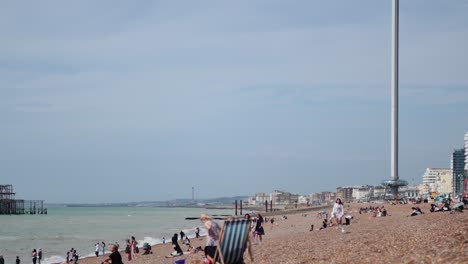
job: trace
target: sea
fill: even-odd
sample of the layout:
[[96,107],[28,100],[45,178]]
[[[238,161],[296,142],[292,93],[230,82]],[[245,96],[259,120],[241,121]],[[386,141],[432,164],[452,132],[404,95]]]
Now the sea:
[[183,230],[190,238],[195,236],[195,228],[200,227],[200,235],[206,235],[206,231],[199,220],[185,220],[186,217],[199,217],[202,212],[212,215],[233,215],[233,210],[221,209],[187,208],[122,207],[55,207],[48,209],[48,215],[0,215],[0,256],[3,256],[7,264],[14,263],[16,256],[20,257],[22,263],[30,263],[32,250],[41,248],[43,253],[43,263],[48,264],[61,262],[65,260],[66,252],[72,248],[76,249],[80,258],[94,256],[95,244],[105,241],[106,245],[117,242],[123,247],[126,239],[135,236],[141,247],[146,242],[152,245],[163,243],[163,238],[170,243],[172,235]]

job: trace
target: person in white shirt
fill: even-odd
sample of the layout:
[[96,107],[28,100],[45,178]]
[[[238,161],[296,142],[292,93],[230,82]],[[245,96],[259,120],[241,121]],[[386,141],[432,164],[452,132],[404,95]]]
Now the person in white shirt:
[[338,198],[335,203],[333,207],[332,213],[332,217],[336,219],[337,223],[337,224],[341,225],[342,223],[342,219],[344,212],[343,204],[340,198]]
[[95,254],[97,258],[99,256],[100,246],[100,245],[101,244],[97,243],[95,245]]

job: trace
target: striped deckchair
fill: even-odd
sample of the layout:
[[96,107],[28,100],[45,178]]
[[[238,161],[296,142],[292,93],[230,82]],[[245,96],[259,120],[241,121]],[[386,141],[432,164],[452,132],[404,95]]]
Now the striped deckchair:
[[226,220],[222,229],[220,235],[214,259],[217,260],[223,264],[229,264],[242,263],[245,250],[248,248],[250,257],[252,259],[250,248],[249,235],[250,229],[250,225],[251,221],[247,219],[236,219],[234,220]]

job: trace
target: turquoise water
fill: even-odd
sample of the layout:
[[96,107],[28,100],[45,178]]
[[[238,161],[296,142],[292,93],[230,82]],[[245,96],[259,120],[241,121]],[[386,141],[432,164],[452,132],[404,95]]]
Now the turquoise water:
[[12,263],[18,255],[23,263],[29,263],[31,250],[42,248],[45,263],[56,263],[64,260],[66,254],[73,246],[81,257],[93,255],[95,243],[103,241],[107,244],[117,242],[123,246],[126,238],[135,236],[141,246],[145,241],[152,245],[161,243],[164,236],[168,242],[174,233],[179,233],[182,229],[190,237],[194,236],[194,228],[200,226],[202,236],[205,230],[201,226],[201,222],[197,220],[185,220],[185,217],[197,217],[203,212],[214,215],[232,214],[233,210],[210,210],[195,208],[162,208],[128,207],[117,208],[113,207],[80,207],[74,208],[65,207],[61,208],[49,208],[48,215],[0,215],[0,254],[6,259],[6,263]]

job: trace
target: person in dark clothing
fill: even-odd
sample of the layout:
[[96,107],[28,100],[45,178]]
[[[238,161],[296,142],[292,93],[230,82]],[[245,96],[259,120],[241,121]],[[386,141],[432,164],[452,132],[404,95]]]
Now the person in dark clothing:
[[43,249],[39,248],[38,255],[38,264],[41,264],[42,256],[42,250]]
[[185,233],[182,231],[180,231],[181,242],[182,241],[184,241]]
[[197,240],[200,236],[199,234],[200,232],[200,231],[199,227],[197,227],[195,233]]
[[183,255],[183,251],[182,250],[178,244],[178,237],[177,233],[175,233],[172,238],[172,244],[174,249],[177,253],[177,255]]
[[33,264],[36,264],[37,258],[37,253],[36,249],[33,249],[32,253],[31,254]]
[[112,245],[111,250],[112,253],[102,262],[100,263],[102,264],[106,263],[119,264],[123,264],[121,255],[120,254],[118,251],[118,247],[116,245]]
[[14,263],[19,264],[21,263],[21,259],[20,261],[19,256],[16,257],[16,262]]
[[321,226],[320,230],[323,229],[324,229],[328,227],[328,223],[327,219],[324,219],[322,223],[322,228]]

